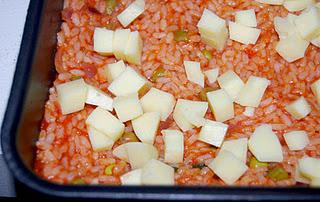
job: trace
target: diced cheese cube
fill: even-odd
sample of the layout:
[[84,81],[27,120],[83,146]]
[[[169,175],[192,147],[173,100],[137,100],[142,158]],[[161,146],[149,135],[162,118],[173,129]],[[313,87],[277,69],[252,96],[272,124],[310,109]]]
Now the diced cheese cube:
[[134,2],[130,4],[127,8],[118,15],[117,18],[122,25],[122,26],[126,27],[132,22],[140,15],[142,14],[145,9],[145,1],[143,0],[135,0]]
[[301,150],[305,148],[309,143],[309,141],[308,134],[304,131],[292,131],[285,134],[284,133],[284,138],[290,150]]
[[123,96],[134,93],[137,93],[145,84],[147,82],[145,78],[144,78],[135,71],[135,70],[128,66],[110,85],[108,88],[108,90],[117,96]]
[[225,137],[226,133],[228,129],[228,125],[224,124],[224,123],[208,120],[206,120],[206,124],[202,127],[198,137],[198,140],[202,141],[217,147],[220,147]]
[[311,7],[310,9],[305,12],[303,12],[296,18],[294,22],[295,24],[297,29],[302,37],[303,38],[306,40],[311,40],[320,35],[320,11],[315,7]]
[[225,90],[232,99],[235,100],[240,92],[244,85],[244,83],[241,79],[234,71],[230,70],[224,73],[217,79],[219,84],[221,88]]
[[106,74],[107,80],[110,83],[120,75],[121,75],[121,73],[125,71],[126,67],[125,63],[121,60],[115,63],[109,64],[105,67],[105,69],[104,70]]
[[251,107],[245,107],[245,111],[243,113],[244,115],[250,117],[254,116],[254,114],[255,108]]
[[204,87],[204,75],[201,70],[199,62],[188,61],[184,61],[184,65],[188,80],[201,86],[202,87]]
[[137,170],[133,170],[127,173],[126,173],[120,177],[121,184],[124,185],[142,185],[142,169],[135,169]]
[[87,86],[83,79],[79,79],[77,80],[76,80],[57,85],[56,87],[58,99],[60,106],[62,114],[64,115],[79,111],[83,109],[84,109],[86,99],[87,95]]
[[130,35],[130,29],[118,29],[114,31],[113,48],[113,52],[115,56],[118,60],[126,60],[125,56],[125,52],[126,44],[128,44],[128,42]]
[[292,14],[293,13],[288,13],[287,17],[285,18],[293,25],[296,23],[294,21],[297,19],[298,15]]
[[183,162],[184,150],[184,138],[183,133],[178,130],[162,130],[161,133],[163,134],[164,144],[164,162],[168,163],[172,163],[174,164]]
[[286,105],[285,109],[296,119],[299,120],[305,117],[311,112],[311,108],[310,106],[303,96],[293,102],[287,105]]
[[235,14],[235,22],[241,24],[245,26],[251,27],[255,27],[257,26],[257,22],[255,13],[254,9],[248,9],[250,10],[245,10],[237,11]]
[[207,77],[210,84],[214,83],[214,81],[215,83],[217,79],[219,74],[219,69],[217,68],[213,68],[215,69],[211,69],[204,72],[205,76]]
[[311,180],[310,186],[312,187],[319,188],[320,186],[320,178],[315,178]]
[[136,118],[143,114],[143,111],[138,97],[138,93],[134,93],[126,96],[119,96],[115,98],[113,104],[117,115],[119,119],[123,122],[125,122]]
[[320,79],[318,79],[318,80],[313,83],[312,82],[311,89],[312,91],[315,96],[315,97],[319,105],[320,103]]
[[112,55],[113,53],[113,41],[114,31],[103,28],[96,27],[94,31],[93,42],[94,48],[93,46],[94,51],[104,55]]
[[141,59],[143,44],[143,42],[138,31],[133,31],[135,32],[131,32],[125,49],[125,57],[126,61],[133,64],[140,65],[141,63]]
[[[173,118],[178,126],[180,127],[182,131],[186,131],[191,129],[194,127],[195,121],[192,125],[191,121],[192,123],[195,117],[204,117],[205,114],[208,108],[208,103],[206,102],[195,101],[180,99],[178,99],[178,100],[173,113]],[[195,116],[192,117],[186,117],[186,115],[191,115],[190,114]]]
[[114,141],[118,140],[122,134],[124,130],[124,124],[122,123],[114,116],[109,112],[99,107],[96,108],[96,109],[91,112],[86,121],[86,124],[93,127],[99,131],[103,133],[109,137]]
[[239,139],[224,141],[221,147],[221,150],[226,150],[230,152],[236,157],[241,160],[245,163],[246,163],[247,157],[248,143],[248,139],[246,138],[239,138]]
[[309,42],[303,39],[296,33],[290,35],[286,38],[283,38],[278,42],[276,46],[276,50],[280,56],[286,60],[288,62],[293,62],[304,57],[305,56],[305,52],[309,45]]
[[310,184],[310,179],[302,175],[300,171],[299,170],[298,164],[295,170],[295,178],[296,182],[304,183],[305,184]]
[[320,48],[320,35],[310,41],[313,45]]
[[114,143],[114,142],[111,138],[104,134],[94,128],[90,126],[88,126],[88,133],[90,142],[92,147],[94,151],[99,151],[110,150],[112,147]]
[[160,161],[153,159],[152,159],[143,167],[142,172],[142,183],[145,185],[174,185],[174,168]]
[[236,23],[230,21],[229,23],[229,27],[230,39],[241,43],[246,45],[251,44],[255,44],[257,41],[260,35],[261,31],[260,29],[249,27]]
[[243,106],[256,107],[258,107],[260,103],[265,91],[270,83],[270,81],[264,78],[254,76],[250,76],[248,80],[244,86],[241,90],[235,102]]
[[206,43],[210,45],[219,50],[223,49],[228,36],[228,33],[226,25],[226,21],[207,9],[204,9],[204,11],[199,22],[198,22],[197,26],[199,29],[201,37],[203,38]]
[[313,0],[285,0],[283,5],[287,10],[291,12],[300,11],[305,9],[309,6],[315,3],[315,1]]
[[140,101],[144,112],[159,112],[161,115],[161,121],[165,121],[169,115],[170,115],[173,110],[175,103],[175,99],[173,95],[155,88],[151,88],[141,99]]
[[89,104],[101,107],[102,108],[111,111],[113,110],[113,100],[111,97],[101,90],[93,86],[87,84],[88,89],[86,103]]
[[265,4],[276,5],[282,5],[284,2],[284,0],[256,0],[257,2]]
[[286,18],[278,17],[278,16],[274,18],[274,23],[275,29],[280,39],[284,39],[291,35],[296,33],[296,30],[294,25],[292,21],[291,23],[289,19],[289,14]]
[[223,122],[228,120],[234,117],[234,108],[232,99],[230,97],[225,90],[221,89],[214,91],[212,91],[207,93],[207,97],[209,104],[211,110],[215,117],[216,121]]
[[198,114],[193,112],[192,110],[186,109],[185,111],[181,110],[182,114],[187,121],[191,124],[196,127],[200,127],[205,125],[206,120],[202,116]]
[[139,139],[140,140],[145,143],[153,144],[155,139],[156,134],[159,126],[160,120],[160,113],[158,112],[148,112],[133,120],[132,121],[132,126],[135,133]]
[[209,168],[213,170],[213,172],[219,176],[226,184],[231,185],[235,183],[246,171],[248,168],[244,162],[239,159],[230,152],[222,149],[214,159],[208,166]]
[[298,161],[298,166],[299,170],[303,176],[304,176],[310,179],[320,178],[320,159],[315,158],[306,156],[307,157],[304,157]]
[[264,162],[281,162],[283,161],[283,157],[282,148],[279,140],[277,136],[272,130],[272,129],[271,125],[263,124],[255,129],[254,133],[251,136],[248,142],[249,149],[251,152],[259,161]]

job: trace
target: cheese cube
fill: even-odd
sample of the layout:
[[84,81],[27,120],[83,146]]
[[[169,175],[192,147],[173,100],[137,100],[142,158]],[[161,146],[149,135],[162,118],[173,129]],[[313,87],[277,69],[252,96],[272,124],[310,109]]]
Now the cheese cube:
[[303,176],[304,176],[310,179],[320,178],[320,159],[315,158],[306,156],[307,157],[304,157],[298,161],[298,166],[299,170]]
[[310,41],[313,45],[320,48],[320,35]]
[[291,35],[296,33],[296,30],[294,25],[292,21],[291,23],[289,19],[290,19],[289,14],[286,18],[278,17],[278,16],[274,18],[274,23],[275,29],[280,39],[284,39]]
[[254,9],[248,9],[250,10],[245,10],[237,11],[235,14],[235,22],[245,26],[251,27],[255,27],[257,26],[257,22],[255,13]]
[[117,96],[123,96],[138,92],[146,83],[147,82],[145,78],[138,74],[135,70],[128,66],[114,81],[109,85],[108,90]]
[[130,4],[127,8],[118,15],[117,18],[122,25],[122,26],[126,27],[132,22],[140,15],[142,14],[145,9],[145,1],[143,0],[135,0],[134,2]]
[[229,23],[229,27],[230,39],[241,43],[246,45],[251,44],[255,44],[257,41],[260,35],[261,31],[260,29],[249,27],[236,23],[230,21]]
[[219,122],[208,120],[206,120],[206,124],[202,127],[198,137],[198,140],[202,141],[217,147],[220,147],[225,137],[226,133],[228,129],[228,125]]
[[293,102],[287,105],[286,105],[285,109],[296,119],[299,120],[305,117],[311,112],[311,108],[310,106],[303,96]]
[[246,163],[247,157],[248,143],[248,139],[246,138],[239,138],[239,139],[224,141],[221,147],[221,150],[225,150],[230,152],[236,157],[241,160],[245,163]]
[[61,84],[56,85],[57,94],[58,98],[58,102],[59,102],[62,114],[64,115],[76,112],[81,110],[84,109],[86,99],[87,95],[87,86],[83,79],[80,79],[72,81]]
[[240,77],[234,72],[234,71],[230,70],[224,73],[217,79],[219,84],[221,88],[225,90],[232,99],[235,100],[237,97],[242,88],[243,88],[244,84]]
[[143,111],[138,97],[138,93],[135,93],[130,95],[124,96],[119,96],[115,98],[113,104],[117,115],[119,119],[123,122],[125,122],[134,119],[143,114]]
[[198,21],[197,27],[199,28],[200,34],[201,36],[208,45],[210,45],[219,50],[223,49],[228,36],[228,33],[226,25],[226,21],[207,9],[204,9],[204,11],[199,22]]
[[301,13],[294,22],[296,26],[296,27],[303,39],[307,40],[311,40],[315,38],[320,35],[320,11],[315,7],[311,7],[310,9],[306,11]]
[[271,125],[263,124],[255,129],[254,133],[251,136],[248,142],[249,149],[251,152],[257,159],[258,160],[262,162],[281,162],[283,161],[283,157],[282,148],[279,140],[277,136],[272,130],[272,129]]
[[93,127],[99,131],[103,133],[109,137],[114,141],[118,140],[122,134],[124,130],[124,124],[122,123],[108,111],[103,109],[99,107],[96,108],[96,109],[91,112],[86,121],[86,124]]
[[313,0],[285,0],[283,5],[287,10],[291,12],[300,11],[305,9],[309,6],[315,3],[315,1]]
[[120,177],[121,184],[124,185],[142,185],[142,169],[135,169],[137,170],[133,170],[127,173],[126,173]]
[[135,32],[131,32],[128,40],[126,45],[125,52],[125,57],[126,61],[133,64],[140,65],[141,63],[142,50],[143,46],[143,42],[138,31],[133,31]]
[[313,83],[312,82],[311,89],[312,91],[315,96],[315,97],[319,105],[320,103],[320,79],[318,79],[318,80]]
[[250,117],[254,116],[254,114],[255,108],[251,107],[245,107],[245,111],[243,113],[244,115]]
[[257,2],[265,4],[276,5],[282,5],[284,2],[284,0],[256,0]]
[[285,134],[284,133],[284,138],[290,150],[302,150],[309,144],[309,140],[308,135],[305,131],[292,131]]
[[103,28],[96,27],[94,31],[93,42],[93,50],[97,52],[104,55],[112,55],[113,53],[113,43],[114,31]]
[[204,87],[204,75],[201,70],[199,62],[188,61],[184,61],[184,65],[188,80],[192,82],[201,86],[202,87]]
[[160,161],[153,159],[152,159],[143,167],[142,172],[142,183],[145,185],[174,185],[174,168]]
[[184,138],[183,133],[178,130],[162,130],[161,133],[163,134],[164,144],[164,162],[168,163],[172,163],[174,164],[179,163],[183,163],[184,149]]
[[102,108],[111,111],[113,110],[113,100],[111,97],[101,90],[93,86],[87,84],[87,87],[88,89],[86,103],[89,104],[101,107]]
[[118,29],[114,31],[113,48],[113,52],[115,56],[118,60],[126,60],[125,56],[125,52],[126,44],[128,44],[128,42],[130,35],[130,29]]
[[319,188],[320,186],[320,178],[315,178],[311,180],[310,186],[312,187]]
[[304,183],[305,184],[310,184],[310,179],[302,175],[300,171],[299,170],[298,164],[295,170],[295,178],[296,182]]
[[132,126],[135,133],[139,139],[140,140],[145,143],[153,144],[155,139],[156,134],[159,126],[160,120],[160,113],[158,112],[148,112],[133,120],[132,121]]
[[129,158],[127,152],[127,148],[126,150],[127,143],[123,144],[118,146],[119,147],[114,148],[112,154],[116,157],[127,162],[129,162]]
[[217,79],[219,74],[219,69],[217,68],[213,69],[211,69],[204,72],[205,76],[207,77],[210,84],[214,83],[214,81],[215,83]]
[[203,116],[199,115],[200,114],[195,113],[191,110],[188,109],[184,111],[182,110],[180,111],[183,113],[181,113],[184,118],[192,125],[196,127],[199,127],[204,126],[206,121],[204,117],[203,119]]
[[161,116],[161,121],[165,121],[171,113],[173,110],[175,103],[175,99],[173,95],[155,88],[151,88],[141,99],[140,101],[144,112],[159,112]]
[[232,99],[230,97],[225,90],[221,89],[214,91],[212,91],[207,93],[207,97],[209,104],[211,110],[215,117],[216,121],[223,122],[228,120],[234,117],[234,108]]
[[125,63],[121,60],[115,63],[109,64],[104,68],[105,74],[106,72],[107,81],[110,83],[125,71],[126,67]]
[[237,98],[235,102],[243,106],[256,107],[258,107],[260,103],[265,91],[270,83],[270,81],[264,78],[252,76],[250,76],[248,80],[244,86],[239,93]]
[[276,50],[280,56],[286,60],[288,62],[293,62],[304,57],[305,55],[306,49],[308,48],[309,44],[309,42],[303,39],[296,33],[290,35],[286,38],[283,38],[278,42],[276,46]]
[[94,151],[99,151],[110,150],[112,147],[114,143],[114,142],[111,138],[104,134],[94,128],[90,126],[88,126],[88,133],[90,142],[92,147]]
[[213,170],[213,172],[219,176],[226,184],[231,185],[235,183],[246,171],[248,168],[245,163],[232,154],[232,153],[225,150],[221,150],[218,154],[214,160],[208,165],[209,168]]

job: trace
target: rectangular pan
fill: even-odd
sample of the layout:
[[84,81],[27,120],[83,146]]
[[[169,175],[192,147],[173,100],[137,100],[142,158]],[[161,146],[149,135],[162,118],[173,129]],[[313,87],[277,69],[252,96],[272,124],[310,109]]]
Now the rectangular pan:
[[320,190],[303,187],[273,188],[253,187],[181,187],[177,186],[173,187],[147,186],[140,187],[134,186],[130,187],[120,186],[77,186],[53,184],[36,176],[32,169],[35,156],[35,143],[38,137],[40,125],[43,115],[45,102],[48,97],[48,90],[52,83],[55,76],[54,65],[54,58],[56,42],[56,33],[58,32],[61,22],[60,12],[63,5],[63,0],[31,0],[26,21],[23,37],[10,96],[6,112],[1,130],[2,140],[2,146],[5,158],[8,165],[15,178],[32,189],[47,195],[65,197],[95,198],[118,199],[141,199],[148,200],[152,199],[165,200],[320,200]]

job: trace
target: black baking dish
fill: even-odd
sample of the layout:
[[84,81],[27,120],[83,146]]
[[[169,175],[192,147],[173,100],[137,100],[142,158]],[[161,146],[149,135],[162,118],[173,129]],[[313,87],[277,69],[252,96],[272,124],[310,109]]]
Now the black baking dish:
[[41,179],[34,174],[32,170],[33,162],[35,155],[35,142],[39,133],[39,128],[43,114],[45,102],[48,96],[48,90],[51,85],[55,75],[54,68],[54,58],[56,42],[56,34],[59,29],[61,21],[60,16],[60,12],[63,6],[63,0],[31,0],[26,21],[23,37],[8,105],[1,130],[2,140],[2,147],[7,164],[15,178],[32,189],[48,195],[67,197],[94,198],[123,199],[139,199],[178,200],[320,200],[320,189],[313,189],[305,187],[274,188],[250,187],[177,187],[152,187],[148,186],[140,187],[108,186],[75,186],[54,184]]

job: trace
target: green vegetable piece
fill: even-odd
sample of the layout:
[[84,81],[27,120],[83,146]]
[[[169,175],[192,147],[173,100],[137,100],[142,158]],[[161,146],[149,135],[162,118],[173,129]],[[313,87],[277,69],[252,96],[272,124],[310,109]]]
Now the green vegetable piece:
[[288,172],[281,167],[276,167],[268,171],[267,177],[271,178],[272,180],[277,181],[285,180],[289,178],[289,176]]
[[131,132],[127,132],[123,134],[121,138],[121,141],[124,142],[139,142],[139,140],[135,134],[136,133]]
[[85,184],[85,181],[83,179],[79,178],[75,179],[72,181],[72,184],[76,185],[80,185]]
[[264,162],[262,162],[258,161],[255,157],[252,157],[250,160],[249,164],[250,168],[255,168],[264,167],[268,167],[268,163]]
[[113,169],[115,166],[115,164],[111,164],[105,168],[105,175],[112,175],[113,173]]
[[202,54],[209,60],[211,60],[212,59],[212,55],[210,51],[205,49],[202,51]]
[[151,81],[153,82],[157,82],[156,81],[159,77],[163,77],[167,76],[167,71],[162,67],[158,67],[153,73],[151,77]]
[[188,33],[186,31],[182,30],[176,30],[174,33],[174,40],[177,42],[182,42],[180,41],[187,42],[188,40]]
[[207,101],[207,95],[205,95],[209,92],[216,90],[215,88],[210,87],[206,87],[202,89],[199,94],[201,100],[203,101]]
[[73,75],[71,78],[72,81],[77,80],[81,78],[81,76],[79,76]]
[[116,7],[117,5],[117,0],[106,0],[106,11],[105,9],[106,14],[111,15],[109,14],[113,14],[112,13]]

